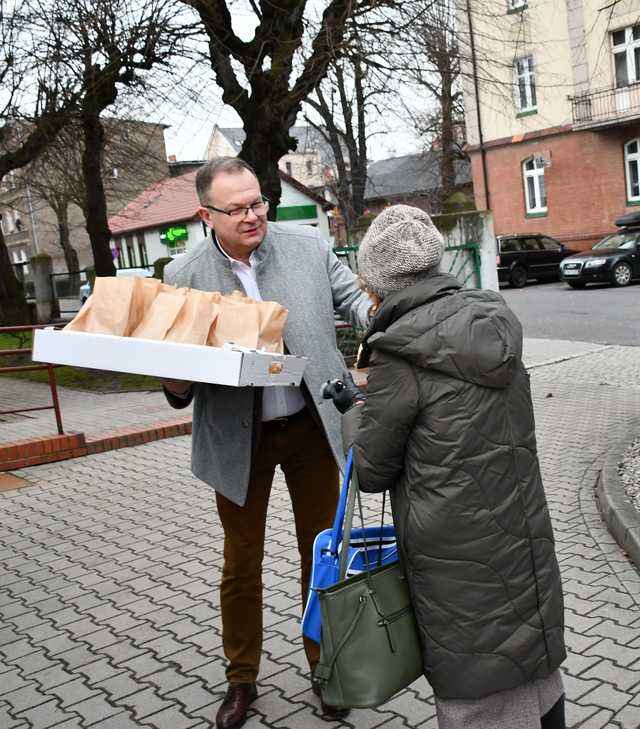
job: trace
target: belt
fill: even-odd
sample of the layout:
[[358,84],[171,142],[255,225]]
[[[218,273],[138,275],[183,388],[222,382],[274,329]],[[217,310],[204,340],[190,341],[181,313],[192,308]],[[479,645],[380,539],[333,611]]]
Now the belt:
[[271,419],[267,421],[263,421],[262,426],[263,428],[270,427],[276,429],[285,429],[301,418],[307,415],[308,411],[306,406],[299,411],[291,415]]

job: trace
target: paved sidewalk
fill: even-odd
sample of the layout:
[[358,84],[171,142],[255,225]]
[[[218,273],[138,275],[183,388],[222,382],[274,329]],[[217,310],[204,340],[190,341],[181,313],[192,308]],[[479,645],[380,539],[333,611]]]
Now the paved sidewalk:
[[[145,726],[168,729],[212,727],[216,707],[225,688],[217,588],[223,540],[211,491],[191,477],[188,470],[190,438],[183,437],[16,472],[34,486],[0,494],[0,721],[1,729],[112,727],[116,729]],[[531,377],[543,474],[554,525],[566,596],[567,642],[571,653],[565,664],[569,726],[582,729],[640,729],[640,577],[605,529],[597,513],[593,486],[605,452],[616,440],[640,432],[640,348],[526,341],[526,361],[532,366]],[[309,689],[297,621],[299,614],[295,539],[286,490],[279,477],[271,501],[265,565],[265,639],[259,698],[246,728],[313,729],[327,726]],[[378,711],[353,711],[347,725],[361,729],[376,727],[437,727],[430,689],[423,678]],[[135,402],[133,418],[162,403],[158,396],[125,396],[104,416],[100,405],[111,396],[94,396],[89,415],[106,428],[105,418],[125,417],[126,403]],[[0,422],[0,440],[9,425]],[[370,514],[376,503],[367,498]]]
[[[113,430],[128,426],[150,425],[154,422],[191,414],[191,406],[179,411],[171,409],[161,391],[142,391],[119,393],[93,393],[60,387],[58,389],[64,431],[91,433]],[[56,434],[56,424],[53,409],[20,414],[0,416],[0,442]],[[49,388],[47,384],[29,382],[24,380],[12,379],[2,376],[0,380],[0,411],[9,410],[14,408],[46,405],[51,403]]]

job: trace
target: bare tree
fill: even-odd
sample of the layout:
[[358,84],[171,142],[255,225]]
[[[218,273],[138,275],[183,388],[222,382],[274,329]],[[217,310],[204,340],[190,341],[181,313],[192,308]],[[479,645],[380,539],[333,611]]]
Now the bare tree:
[[[52,21],[51,14],[46,14],[28,2],[6,3],[0,0],[0,184],[9,173],[27,165],[51,143],[67,122],[77,103],[82,85],[69,73],[62,58],[56,50],[58,43],[41,44],[43,31]],[[3,235],[0,229],[0,321],[6,324],[27,322],[29,317],[23,286],[15,276]]]
[[305,114],[306,121],[316,128],[331,147],[335,163],[336,179],[332,185],[345,226],[347,235],[354,229],[365,210],[365,195],[367,180],[368,152],[368,142],[372,132],[369,116],[382,114],[381,98],[391,93],[388,87],[389,75],[376,64],[373,56],[365,52],[358,30],[351,32],[351,42],[343,54],[332,62],[326,79],[318,85],[313,95],[307,98],[306,104],[316,112],[319,122],[309,114]]
[[122,88],[144,90],[145,72],[160,66],[168,66],[172,57],[180,51],[185,37],[178,21],[180,10],[172,0],[144,0],[135,4],[127,0],[59,0],[57,6],[59,19],[66,29],[65,39],[69,53],[75,48],[75,54],[71,56],[77,73],[84,80],[84,92],[79,105],[78,118],[83,140],[82,171],[84,182],[84,211],[97,275],[113,275],[115,271],[109,244],[111,235],[108,224],[107,207],[102,173],[105,142],[105,132],[100,118],[102,113],[115,102]]
[[[71,242],[72,234],[78,229],[78,218],[83,217],[86,223],[89,217],[86,207],[86,182],[83,172],[84,144],[77,139],[82,139],[82,126],[75,118],[59,135],[56,141],[41,155],[24,170],[21,181],[29,186],[34,195],[34,205],[47,206],[54,212],[57,223],[58,243],[63,252],[68,272],[76,272],[80,269],[78,255]],[[101,174],[107,202],[112,210],[121,208],[150,184],[167,175],[167,165],[163,144],[158,144],[158,125],[135,122],[120,119],[108,118],[101,121],[105,136]],[[78,207],[82,211],[82,217],[78,214]]]
[[209,41],[209,59],[225,103],[233,107],[241,118],[246,137],[239,155],[256,169],[266,195],[273,201],[272,215],[281,198],[281,188],[277,164],[279,159],[290,150],[295,150],[296,143],[289,133],[305,100],[325,77],[330,63],[342,52],[346,27],[351,18],[365,14],[382,5],[398,6],[402,3],[382,0],[330,0],[315,24],[312,15],[314,3],[298,0],[275,3],[270,0],[250,0],[240,4],[256,23],[253,40],[244,41],[233,31],[231,7],[237,10],[239,4],[217,0],[182,0],[198,14]]
[[461,65],[459,39],[456,23],[456,6],[454,0],[417,0],[414,4],[415,17],[403,38],[404,49],[399,49],[395,57],[397,66],[404,69],[405,76],[421,97],[430,100],[431,110],[412,113],[405,103],[405,109],[412,114],[415,129],[428,147],[438,152],[441,181],[439,195],[441,205],[454,191],[456,186],[456,161],[465,157],[463,150],[464,136],[464,111],[461,78]]

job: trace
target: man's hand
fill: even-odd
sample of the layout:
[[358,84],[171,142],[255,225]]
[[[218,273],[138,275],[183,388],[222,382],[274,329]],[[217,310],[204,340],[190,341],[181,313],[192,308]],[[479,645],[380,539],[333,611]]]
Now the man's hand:
[[179,396],[185,395],[191,387],[193,383],[189,381],[161,378],[160,380],[163,386],[172,394]]

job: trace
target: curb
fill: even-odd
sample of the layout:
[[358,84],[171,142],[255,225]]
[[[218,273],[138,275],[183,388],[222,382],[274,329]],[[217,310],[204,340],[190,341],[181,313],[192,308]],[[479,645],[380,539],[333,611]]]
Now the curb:
[[616,541],[638,568],[640,568],[640,513],[627,498],[621,478],[618,472],[618,467],[628,446],[636,439],[627,437],[608,452],[606,457],[596,485],[597,505],[602,517]]
[[618,346],[620,345],[603,345],[596,349],[588,351],[568,354],[560,356],[539,362],[533,363],[529,365],[525,365],[525,369],[528,371],[534,369],[564,362],[570,360],[587,356],[602,352],[604,350]]
[[130,426],[111,431],[90,434],[78,433],[67,433],[61,436],[48,436],[4,443],[0,444],[0,472],[16,470],[32,466],[64,460],[122,448],[131,447],[157,440],[191,434],[192,428],[192,420],[189,416],[169,420],[159,421],[150,425],[134,427]]

